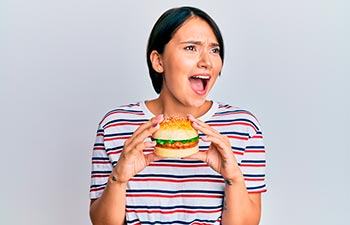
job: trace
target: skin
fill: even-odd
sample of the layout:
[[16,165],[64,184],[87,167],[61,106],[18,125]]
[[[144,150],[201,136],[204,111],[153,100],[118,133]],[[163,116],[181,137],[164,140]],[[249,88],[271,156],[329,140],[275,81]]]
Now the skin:
[[[154,50],[150,55],[153,69],[163,74],[163,85],[159,97],[146,102],[147,107],[154,115],[158,115],[139,127],[134,133],[131,138],[126,141],[120,159],[111,174],[105,190],[99,199],[91,201],[90,214],[93,224],[114,225],[124,224],[125,216],[125,206],[126,184],[133,176],[142,170],[152,162],[161,158],[152,153],[144,155],[142,149],[156,146],[154,142],[145,142],[146,138],[152,135],[159,127],[159,123],[167,116],[187,116],[192,122],[194,128],[205,134],[201,140],[211,143],[207,152],[198,152],[187,159],[198,159],[203,161],[225,178],[225,191],[224,208],[222,218],[222,224],[235,225],[257,225],[260,219],[261,203],[261,194],[247,194],[243,176],[237,164],[228,138],[197,118],[204,114],[210,109],[212,102],[206,99],[209,92],[213,86],[222,68],[222,61],[219,55],[218,41],[210,26],[203,20],[197,17],[191,17],[175,32],[173,37],[166,46],[163,55]],[[198,75],[210,77],[204,90],[199,92],[192,88],[190,82],[190,76]]]

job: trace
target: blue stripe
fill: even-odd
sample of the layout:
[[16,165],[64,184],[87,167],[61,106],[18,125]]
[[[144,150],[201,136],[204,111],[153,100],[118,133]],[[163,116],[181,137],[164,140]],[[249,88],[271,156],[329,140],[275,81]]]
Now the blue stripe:
[[185,160],[169,159],[164,159],[162,160],[161,160],[155,162],[168,163],[172,163],[187,164],[202,164],[205,162],[198,160]]
[[247,187],[247,190],[251,190],[262,189],[266,187],[265,183],[264,185],[252,187]]
[[244,177],[265,177],[265,174],[243,174]]
[[266,160],[242,160],[241,163],[266,163]]
[[108,137],[123,136],[130,136],[135,132],[126,132],[122,133],[119,133],[105,134],[104,137]]
[[140,222],[142,224],[147,224],[156,225],[160,224],[165,225],[182,224],[187,225],[191,224],[195,222],[202,223],[211,223],[213,224],[217,221],[215,220],[205,220],[197,219],[190,221],[183,221],[177,220],[171,221],[165,222],[167,221],[141,221],[138,219],[134,219],[136,220],[127,220],[127,224],[131,223]]
[[123,149],[125,147],[123,146],[117,146],[112,148],[108,148],[107,147],[106,152],[117,150]]
[[109,174],[112,172],[110,171],[92,171],[91,174]]
[[243,148],[232,146],[232,149],[235,150],[240,151],[244,151],[246,149]]
[[246,149],[263,149],[266,147],[262,146],[246,146]]
[[95,143],[94,145],[95,147],[99,146],[104,147],[104,143]]
[[109,161],[109,158],[107,157],[92,157],[92,160],[104,160]]
[[104,186],[106,186],[107,183],[102,183],[104,184],[95,185],[91,185],[90,188],[96,188]]

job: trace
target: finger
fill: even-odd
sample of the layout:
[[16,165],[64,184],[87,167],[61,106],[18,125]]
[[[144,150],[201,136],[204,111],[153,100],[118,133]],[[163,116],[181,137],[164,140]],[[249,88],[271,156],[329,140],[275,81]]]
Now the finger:
[[195,118],[195,117],[190,114],[187,115],[189,119],[192,123],[192,126],[196,129],[205,134],[210,135],[222,135],[219,132],[204,122],[200,120]]
[[130,143],[128,146],[124,147],[123,153],[125,154],[129,153],[134,154],[139,154],[139,153],[144,151],[142,150],[153,148],[155,147],[156,143],[155,141],[147,141],[149,142],[144,142]]
[[164,118],[163,114],[161,114],[157,116],[150,119],[150,120],[143,124],[135,130],[133,136],[136,136],[148,129],[150,129],[158,126],[160,122],[164,119],[163,116]]
[[128,143],[132,144],[134,142],[143,142],[144,140],[145,139],[154,133],[159,127],[160,122],[163,121],[164,118],[162,114],[158,115],[159,116],[154,117],[150,120],[136,129],[133,135],[128,139]]

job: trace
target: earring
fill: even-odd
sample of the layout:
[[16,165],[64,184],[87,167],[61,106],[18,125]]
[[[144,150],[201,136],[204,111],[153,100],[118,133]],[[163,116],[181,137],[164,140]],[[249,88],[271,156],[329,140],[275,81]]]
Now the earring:
[[158,71],[161,72],[161,67],[160,68],[159,66]]

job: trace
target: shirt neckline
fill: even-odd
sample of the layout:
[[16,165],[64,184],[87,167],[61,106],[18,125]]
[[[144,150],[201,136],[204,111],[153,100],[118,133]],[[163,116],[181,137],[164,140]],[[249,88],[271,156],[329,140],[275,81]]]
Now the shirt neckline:
[[[206,121],[214,115],[218,108],[218,103],[214,101],[212,101],[212,104],[210,108],[205,114],[198,118],[199,119],[202,121]],[[145,103],[146,100],[142,100],[144,101],[140,101],[139,103],[145,115],[146,116],[150,118],[155,117],[155,116],[148,108]]]

